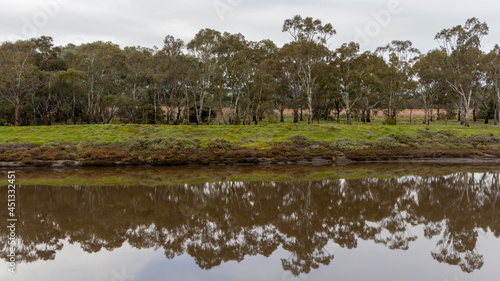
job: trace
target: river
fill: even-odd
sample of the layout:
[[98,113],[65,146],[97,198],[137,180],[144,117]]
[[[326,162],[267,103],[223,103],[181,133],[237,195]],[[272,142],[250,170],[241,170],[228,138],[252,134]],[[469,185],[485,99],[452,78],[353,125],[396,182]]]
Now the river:
[[[4,261],[0,269],[0,280],[26,281],[63,280],[83,281],[184,280],[434,280],[498,280],[500,271],[500,168],[491,166],[356,165],[352,166],[312,167],[284,166],[280,167],[228,166],[212,167],[162,167],[49,169],[37,168],[17,170],[16,219],[16,274],[9,272],[9,228],[0,227],[0,256]],[[0,186],[1,221],[8,226],[7,195],[7,170],[0,170],[4,184]]]

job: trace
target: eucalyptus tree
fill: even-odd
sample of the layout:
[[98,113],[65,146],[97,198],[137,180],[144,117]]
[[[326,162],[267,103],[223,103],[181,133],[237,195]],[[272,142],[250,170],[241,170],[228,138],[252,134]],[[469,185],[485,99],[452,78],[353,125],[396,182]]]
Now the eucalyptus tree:
[[81,120],[83,109],[83,101],[85,97],[87,78],[87,73],[70,68],[65,71],[60,71],[55,74],[53,90],[61,101],[63,105],[60,109],[61,113],[65,116],[65,121],[70,118],[73,124],[77,124],[78,120]]
[[186,44],[180,39],[167,35],[164,40],[164,46],[154,54],[151,64],[153,71],[153,80],[154,84],[153,95],[153,103],[155,110],[155,116],[159,117],[163,116],[162,111],[163,106],[167,110],[166,114],[167,122],[172,122],[172,124],[179,124],[182,119],[181,114],[189,108],[189,99],[186,88],[186,83],[187,69],[191,63],[183,52]]
[[423,102],[425,113],[423,123],[428,125],[432,120],[432,112],[431,110],[440,93],[445,91],[445,83],[443,74],[446,68],[447,54],[441,50],[432,50],[419,58],[414,67],[418,82],[417,91],[418,96]]
[[360,72],[359,99],[359,105],[357,106],[361,112],[361,120],[364,122],[371,122],[371,111],[378,107],[384,98],[382,94],[382,85],[388,72],[388,66],[383,58],[369,51],[367,51],[359,55],[358,62],[358,68],[364,70]]
[[340,122],[340,114],[342,110],[343,106],[342,97],[341,97],[337,81],[334,77],[337,77],[338,69],[334,64],[330,63],[319,64],[316,69],[317,75],[317,93],[315,97],[315,106],[314,110],[318,111],[316,115],[317,117],[322,115],[324,120],[328,120],[334,108],[337,112],[337,121]]
[[[53,92],[54,81],[58,72],[67,70],[66,63],[60,56],[61,48],[54,46],[52,37],[42,36],[43,37],[31,39],[31,41],[36,44],[35,63],[40,71],[40,75],[39,75],[41,83],[37,93],[42,93],[38,99],[40,101],[42,114],[45,115],[47,125],[52,125],[52,118],[53,114],[60,113],[60,107],[63,106],[64,98],[56,95],[61,92]],[[33,106],[38,107],[37,105],[33,104]]]
[[[240,121],[240,103],[244,95],[248,94],[249,88],[249,78],[254,70],[255,67],[251,59],[252,53],[249,43],[242,34],[231,34],[226,32],[222,35],[218,53],[218,61],[222,68],[223,75],[221,89],[227,89],[230,93],[227,102],[229,124],[238,124]],[[223,96],[218,100],[223,101],[227,92],[227,91],[224,90],[218,93]],[[219,105],[222,109],[222,104]]]
[[102,108],[101,105],[102,98],[106,95],[116,90],[113,82],[118,81],[120,76],[118,72],[122,70],[124,57],[122,51],[119,46],[109,42],[97,42],[86,44],[81,46],[73,53],[68,54],[68,58],[69,66],[77,70],[85,72],[87,76],[86,103],[85,113],[87,122],[92,123],[99,122]]
[[288,32],[292,37],[293,41],[285,46],[293,56],[296,74],[302,84],[301,86],[306,95],[307,105],[309,112],[308,124],[312,124],[313,120],[313,92],[316,82],[316,77],[313,75],[315,66],[329,55],[329,51],[326,45],[331,37],[336,34],[336,31],[330,23],[323,25],[321,20],[308,17],[303,19],[299,14],[290,19],[285,20],[283,27],[283,32]]
[[347,119],[347,124],[352,125],[352,119],[351,119],[353,107],[360,101],[361,97],[360,85],[362,76],[365,70],[364,65],[360,63],[359,44],[352,42],[344,44],[334,52],[332,62],[338,70],[333,78],[336,78],[338,87],[342,98]]
[[285,45],[280,50],[278,57],[280,61],[280,63],[276,65],[280,67],[279,78],[278,77],[280,90],[277,94],[279,95],[277,100],[286,101],[287,107],[293,111],[293,123],[299,123],[299,109],[305,105],[310,107],[309,121],[312,122],[313,103],[311,91],[311,99],[306,95],[304,95],[305,91],[305,87],[298,71],[297,70],[295,47],[290,45]]
[[486,75],[486,80],[488,84],[492,89],[494,93],[496,102],[496,107],[495,118],[496,122],[500,125],[500,45],[496,45],[489,53],[484,56],[482,61],[483,65]]
[[420,55],[420,51],[413,47],[412,41],[399,41],[395,40],[386,46],[377,48],[377,52],[385,58],[389,67],[383,83],[383,94],[386,99],[386,106],[387,110],[386,114],[389,119],[396,119],[397,110],[404,107],[404,101],[415,88],[415,82],[412,78],[412,68],[416,58]]
[[[149,100],[144,95],[152,85],[152,77],[153,73],[151,68],[154,52],[152,49],[140,47],[127,47],[123,50],[125,55],[124,64],[125,68],[123,69],[124,73],[123,85],[124,91],[130,99],[138,101],[142,104],[148,104]],[[132,107],[127,117],[134,124],[138,114],[139,108]]]
[[486,23],[482,23],[476,18],[471,18],[466,21],[465,26],[459,25],[448,29],[444,29],[435,36],[444,52],[448,55],[446,76],[445,80],[450,88],[460,96],[463,113],[463,124],[469,128],[470,109],[475,87],[481,83],[481,77],[480,60],[483,54],[481,50],[481,44],[482,38],[488,34],[489,29]]
[[[251,63],[247,78],[248,88],[248,94],[245,98],[246,105],[243,110],[243,119],[250,117],[256,124],[263,119],[264,115],[269,115],[274,113],[272,101],[272,94],[276,91],[277,87],[276,81],[271,69],[268,68],[273,65],[268,63],[276,58],[278,50],[277,46],[270,40],[264,40],[257,42],[250,42],[249,47],[251,51],[250,59]],[[245,124],[251,124],[248,120]]]
[[0,94],[6,101],[14,106],[14,125],[17,126],[21,125],[20,120],[20,113],[23,97],[27,94],[34,91],[37,86],[33,83],[37,76],[38,69],[35,64],[36,44],[30,41],[18,41],[14,43],[8,42],[3,43],[0,47]]
[[213,93],[209,93],[210,88],[221,74],[221,68],[218,59],[218,52],[220,47],[222,34],[220,32],[212,29],[203,29],[195,35],[195,38],[188,43],[187,48],[190,52],[192,56],[196,58],[193,71],[190,71],[189,88],[193,99],[193,103],[196,116],[196,122],[199,126],[203,124],[202,113],[208,103],[211,112],[212,109],[211,104],[214,98]]

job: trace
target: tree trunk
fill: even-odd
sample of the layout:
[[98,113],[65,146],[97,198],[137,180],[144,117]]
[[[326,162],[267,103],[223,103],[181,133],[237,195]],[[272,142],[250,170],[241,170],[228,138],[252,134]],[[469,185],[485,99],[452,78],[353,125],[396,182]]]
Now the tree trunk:
[[19,117],[20,101],[20,93],[17,93],[16,95],[15,112],[15,126],[19,126],[20,125],[19,122]]
[[427,124],[428,112],[428,108],[426,104],[424,106],[424,117],[423,124]]
[[50,82],[49,80],[48,95],[48,100],[46,113],[47,121],[47,126],[51,126],[51,97]]
[[367,112],[366,117],[366,121],[367,123],[371,123],[371,109],[368,109]]
[[312,93],[312,89],[309,85],[308,89],[308,93],[307,95],[308,101],[308,105],[309,113],[308,120],[308,124],[313,124],[313,104]]
[[494,114],[495,116],[494,121],[495,119],[494,124],[496,125],[500,124],[499,122],[500,120],[500,101],[496,101],[498,102],[495,105],[495,114]]
[[346,110],[347,122],[348,125],[352,125],[351,115],[351,111],[350,110]]
[[470,123],[468,122],[470,122],[469,118],[470,120],[470,110],[468,105],[466,104],[465,103],[464,112],[464,126],[466,127],[470,127]]
[[281,108],[280,111],[280,122],[283,123],[284,123],[284,108]]
[[298,123],[299,121],[299,112],[298,108],[294,108],[293,111],[294,118],[293,123]]

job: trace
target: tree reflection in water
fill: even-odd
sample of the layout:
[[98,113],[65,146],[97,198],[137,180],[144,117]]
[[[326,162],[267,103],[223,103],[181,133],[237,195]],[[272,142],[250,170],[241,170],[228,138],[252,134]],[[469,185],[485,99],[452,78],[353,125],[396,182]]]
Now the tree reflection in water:
[[[139,249],[162,248],[168,260],[186,253],[193,257],[200,268],[210,269],[228,261],[241,261],[247,256],[259,255],[268,257],[280,247],[290,252],[290,257],[282,259],[282,267],[296,276],[332,262],[335,254],[326,246],[331,241],[344,248],[355,249],[359,239],[381,243],[390,249],[407,250],[418,237],[410,232],[413,226],[422,225],[426,239],[439,237],[437,244],[430,254],[437,261],[459,266],[466,273],[482,268],[485,260],[478,250],[478,231],[492,231],[498,239],[500,232],[498,201],[500,190],[499,173],[482,173],[429,177],[405,177],[398,179],[366,179],[292,183],[254,182],[250,183],[228,182],[172,187],[52,187],[26,186],[18,190],[18,217],[21,224],[18,228],[19,260],[26,262],[54,259],[66,239],[72,243],[79,243],[84,251],[91,253],[119,248],[126,242]],[[8,231],[2,227],[0,231],[1,257],[7,261]],[[3,211],[0,219],[7,220]]]

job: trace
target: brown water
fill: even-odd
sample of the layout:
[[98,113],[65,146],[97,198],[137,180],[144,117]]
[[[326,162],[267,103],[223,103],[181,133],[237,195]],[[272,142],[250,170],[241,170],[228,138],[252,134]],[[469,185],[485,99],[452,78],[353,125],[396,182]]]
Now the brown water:
[[[9,274],[7,262],[0,271],[0,280],[32,281],[57,280],[94,280],[117,281],[146,280],[445,280],[500,280],[500,174],[496,167],[442,175],[406,176],[398,178],[325,179],[314,181],[280,182],[248,182],[228,181],[170,186],[22,186],[18,189],[17,208],[18,266],[16,274]],[[0,233],[1,257],[6,261],[8,230],[2,226]],[[50,178],[54,171],[27,170],[18,172],[18,177],[45,174]],[[67,176],[97,172],[92,170],[65,170]],[[2,187],[0,205],[6,206],[7,189]],[[7,225],[7,211],[0,213],[0,221]],[[100,170],[109,176],[124,170]],[[183,173],[178,167],[175,173]]]

